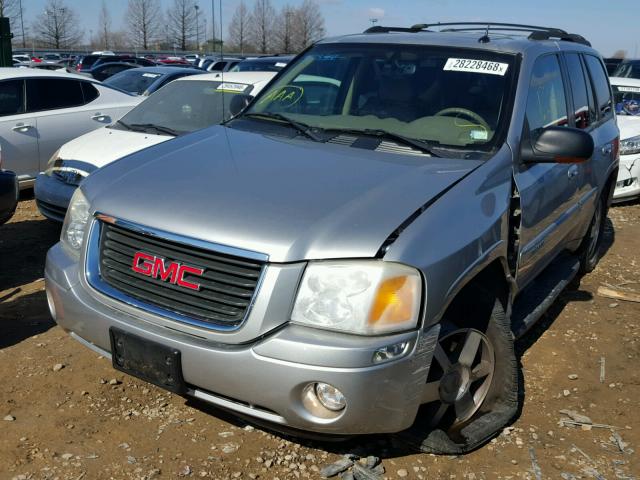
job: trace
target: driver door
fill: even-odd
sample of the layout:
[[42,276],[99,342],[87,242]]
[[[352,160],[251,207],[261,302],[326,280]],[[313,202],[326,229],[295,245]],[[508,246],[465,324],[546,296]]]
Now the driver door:
[[[517,280],[519,288],[523,288],[542,270],[548,265],[565,246],[566,239],[573,225],[573,218],[578,215],[577,188],[577,178],[579,171],[577,164],[557,163],[524,163],[517,158],[514,175],[516,184],[520,194],[521,214],[520,246],[518,264]],[[558,54],[550,54],[538,58],[532,71],[527,101],[526,120],[523,133],[523,143],[527,141],[535,142],[537,137],[544,128],[552,126],[567,126],[569,115],[567,96]]]

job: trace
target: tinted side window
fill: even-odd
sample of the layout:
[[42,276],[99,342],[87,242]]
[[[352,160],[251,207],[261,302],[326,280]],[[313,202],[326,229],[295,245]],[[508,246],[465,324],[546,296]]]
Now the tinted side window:
[[596,100],[599,112],[600,118],[605,118],[612,115],[612,105],[611,92],[606,74],[603,65],[597,57],[590,55],[585,55],[584,57],[589,70],[592,82],[595,92]]
[[573,100],[575,120],[576,127],[582,129],[588,128],[596,119],[595,112],[590,109],[590,105],[588,91],[588,86],[580,58],[578,54],[572,53],[568,53],[566,57],[568,71],[568,75],[570,80]]
[[555,126],[567,126],[567,108],[564,87],[559,63],[556,55],[547,55],[537,59],[533,70],[528,94],[526,115],[531,132],[535,135],[536,131],[546,127]]
[[78,80],[56,79],[44,79],[28,79],[26,91],[27,93],[27,111],[32,112],[48,110],[68,108],[83,105],[84,101],[81,84]]
[[9,81],[0,82],[0,116],[5,116],[19,114],[24,112],[24,101],[23,80],[11,80]]
[[80,82],[83,94],[84,100],[84,104],[90,103],[94,100],[99,97],[99,92],[97,88],[89,82]]

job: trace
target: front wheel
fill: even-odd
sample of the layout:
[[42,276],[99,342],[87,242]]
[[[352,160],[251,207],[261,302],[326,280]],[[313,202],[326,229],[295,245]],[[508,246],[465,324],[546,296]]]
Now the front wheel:
[[503,428],[516,415],[518,404],[519,371],[513,343],[513,335],[502,303],[496,298],[488,319],[478,322],[444,320],[422,396],[422,405],[415,423],[403,436],[424,452],[440,454],[458,454],[470,451],[482,445]]

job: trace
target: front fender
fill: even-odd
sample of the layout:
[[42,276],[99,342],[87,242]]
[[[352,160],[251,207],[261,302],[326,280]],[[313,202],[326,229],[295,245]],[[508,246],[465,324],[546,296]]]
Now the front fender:
[[439,321],[447,307],[462,287],[491,263],[499,259],[505,272],[505,278],[511,283],[507,260],[509,232],[509,213],[512,183],[512,154],[506,144],[496,155],[460,182],[430,206],[405,229],[386,251],[384,259],[412,265],[421,270],[426,280],[426,306],[424,313],[423,325],[427,327]]

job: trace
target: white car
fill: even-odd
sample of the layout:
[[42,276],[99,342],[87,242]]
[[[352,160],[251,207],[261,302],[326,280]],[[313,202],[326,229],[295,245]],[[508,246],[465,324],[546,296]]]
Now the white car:
[[82,76],[45,70],[31,69],[0,68],[0,146],[2,151],[4,167],[15,172],[18,176],[20,188],[30,187],[37,176],[45,167],[49,158],[60,146],[70,140],[99,127],[114,122],[143,99],[103,85],[96,81]]
[[620,131],[620,164],[616,186],[613,198],[617,202],[635,199],[640,196],[640,80],[629,78],[611,77],[610,81],[613,91],[618,124]]
[[220,123],[235,114],[276,75],[271,72],[244,72],[194,75],[180,78],[164,86],[112,125],[88,133],[65,144],[52,156],[45,172],[39,175],[35,185],[35,197],[40,212],[49,219],[63,221],[70,199],[79,183],[95,170],[127,155],[182,135]]

